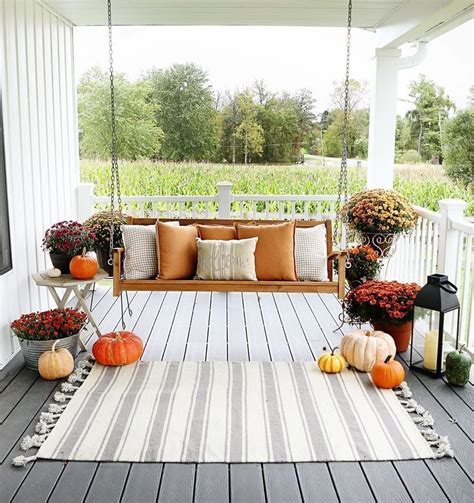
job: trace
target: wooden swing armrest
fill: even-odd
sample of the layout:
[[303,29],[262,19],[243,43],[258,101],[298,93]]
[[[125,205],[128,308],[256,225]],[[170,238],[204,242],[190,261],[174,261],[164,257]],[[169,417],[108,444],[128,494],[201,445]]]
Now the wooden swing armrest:
[[338,298],[343,299],[345,296],[345,282],[346,266],[347,250],[338,250],[340,251],[335,251],[328,256],[328,261],[331,262],[338,258]]
[[124,252],[124,248],[114,248],[113,251],[113,296],[119,296],[121,292],[121,287],[120,283],[122,276],[122,257]]

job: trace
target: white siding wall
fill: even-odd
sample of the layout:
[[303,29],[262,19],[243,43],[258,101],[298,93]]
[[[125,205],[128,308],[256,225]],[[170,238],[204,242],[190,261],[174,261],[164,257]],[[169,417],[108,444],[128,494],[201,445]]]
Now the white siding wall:
[[6,160],[13,259],[13,270],[0,277],[0,369],[17,350],[17,341],[10,337],[9,322],[22,313],[51,307],[47,292],[39,289],[31,282],[30,275],[49,266],[41,245],[42,236],[46,228],[54,222],[75,217],[74,189],[79,180],[78,167],[76,111],[73,59],[73,27],[35,0],[0,0],[0,76],[2,80]]

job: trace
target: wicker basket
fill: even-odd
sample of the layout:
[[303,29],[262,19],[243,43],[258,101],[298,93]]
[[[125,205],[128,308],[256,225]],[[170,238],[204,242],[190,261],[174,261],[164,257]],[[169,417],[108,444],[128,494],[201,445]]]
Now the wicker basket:
[[[25,362],[26,366],[31,369],[36,370],[38,369],[38,359],[43,352],[51,350],[55,340],[48,340],[44,341],[36,340],[29,340],[18,338]],[[59,340],[58,344],[56,346],[57,349],[62,348],[67,348],[75,359],[77,352],[79,337],[79,333]]]

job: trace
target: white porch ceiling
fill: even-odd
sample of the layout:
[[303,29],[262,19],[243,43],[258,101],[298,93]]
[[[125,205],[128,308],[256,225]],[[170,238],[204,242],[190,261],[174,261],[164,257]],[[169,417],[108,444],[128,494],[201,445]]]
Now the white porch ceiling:
[[[113,0],[113,12],[114,24],[121,25],[265,25],[330,26],[346,26],[347,8],[347,0]],[[43,0],[44,3],[76,25],[106,25],[106,0]],[[408,0],[354,0],[353,24],[357,27],[374,29],[405,4]]]
[[[207,25],[236,26],[240,25],[255,26],[294,26],[345,27],[347,22],[347,0],[113,0],[113,25],[128,25],[132,26],[149,25]],[[399,47],[401,44],[422,38],[426,40],[434,38],[473,17],[474,5],[473,0],[353,0],[353,26],[377,31],[377,47]],[[75,25],[82,26],[107,25],[107,0],[36,0]]]

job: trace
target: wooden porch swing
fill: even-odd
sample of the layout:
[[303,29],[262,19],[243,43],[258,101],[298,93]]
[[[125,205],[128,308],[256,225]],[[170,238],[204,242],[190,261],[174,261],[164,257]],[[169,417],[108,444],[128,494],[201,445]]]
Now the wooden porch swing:
[[[110,257],[109,262],[113,267],[113,295],[118,296],[129,291],[165,291],[268,292],[311,293],[335,293],[340,299],[344,298],[345,288],[346,251],[333,251],[333,237],[335,242],[341,242],[343,234],[343,223],[340,211],[342,205],[348,198],[347,161],[347,141],[349,98],[349,76],[352,0],[348,0],[348,13],[344,98],[344,116],[342,140],[342,154],[338,186],[338,196],[336,204],[336,215],[334,234],[331,220],[296,220],[296,227],[305,228],[326,225],[327,270],[329,281],[265,281],[197,280],[193,279],[179,280],[167,280],[157,279],[135,280],[125,278],[122,269],[122,259],[125,249],[113,247],[115,198],[117,197],[119,213],[122,210],[117,148],[112,35],[112,15],[111,0],[108,0],[108,21],[110,80],[110,95],[112,138],[111,148],[112,160],[111,164],[110,219]],[[211,225],[233,225],[237,222],[243,223],[247,220],[190,219],[182,218],[177,219],[165,218],[164,222],[177,221],[182,225],[204,224]],[[157,218],[145,218],[129,217],[126,223],[132,225],[155,225]],[[337,279],[333,279],[334,259],[338,259],[338,270]],[[283,220],[258,220],[263,224],[280,224]]]

